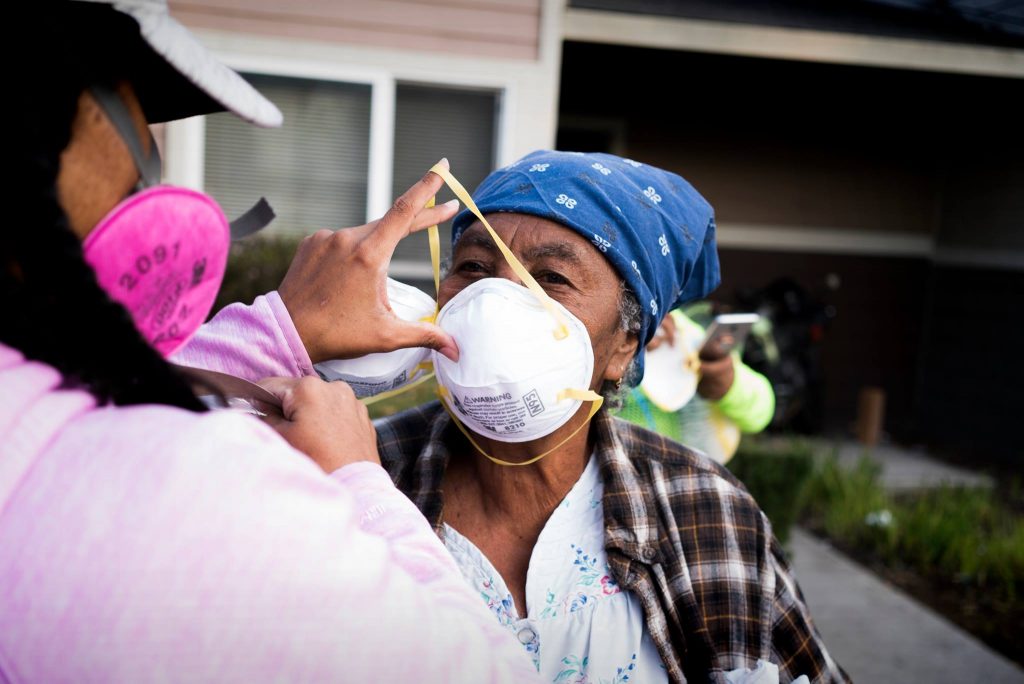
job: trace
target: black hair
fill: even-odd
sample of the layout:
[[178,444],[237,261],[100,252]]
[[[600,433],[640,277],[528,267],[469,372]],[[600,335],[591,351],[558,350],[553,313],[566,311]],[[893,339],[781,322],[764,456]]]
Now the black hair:
[[8,202],[8,214],[0,233],[0,342],[18,350],[27,358],[44,362],[62,373],[64,386],[87,389],[100,402],[120,405],[163,404],[200,412],[206,409],[186,383],[140,335],[127,311],[104,292],[83,256],[81,244],[70,228],[58,197],[57,183],[61,154],[70,141],[80,93],[93,84],[131,81],[130,62],[116,52],[126,36],[139,35],[136,23],[104,6],[87,7],[92,3],[43,3],[48,15],[29,22],[25,70],[15,80],[17,95],[9,105],[14,111],[9,160],[14,182]]

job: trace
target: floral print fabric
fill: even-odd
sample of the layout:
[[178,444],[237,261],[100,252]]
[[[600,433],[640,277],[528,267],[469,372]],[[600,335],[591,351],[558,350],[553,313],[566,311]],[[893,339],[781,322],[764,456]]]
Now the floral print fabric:
[[667,682],[667,674],[644,624],[643,611],[637,598],[621,589],[610,572],[603,546],[604,522],[601,485],[596,459],[591,459],[580,479],[549,518],[532,552],[526,587],[527,617],[519,616],[504,580],[474,544],[448,525],[443,526],[445,544],[469,584],[476,590],[500,623],[508,628],[531,656],[544,681],[561,684],[642,684]]

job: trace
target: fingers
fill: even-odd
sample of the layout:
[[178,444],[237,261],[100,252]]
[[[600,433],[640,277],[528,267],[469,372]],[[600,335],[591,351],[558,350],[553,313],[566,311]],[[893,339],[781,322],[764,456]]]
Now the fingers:
[[718,340],[715,340],[705,345],[704,345],[700,351],[699,356],[702,361],[718,361],[729,356],[723,348]]
[[698,384],[697,391],[703,398],[714,401],[719,400],[727,394],[732,385],[734,378],[734,370],[731,357],[727,356],[722,359],[714,361],[706,361],[701,364],[701,378]]
[[[420,231],[431,226],[437,225],[451,219],[458,212],[459,202],[456,198],[443,204],[421,209],[408,227],[406,235]],[[371,237],[371,244],[377,244],[372,241],[377,240],[376,232],[383,219],[378,219],[361,226],[348,229],[362,241]]]
[[675,322],[670,315],[666,317],[667,324],[663,325],[662,328],[665,334],[665,340],[669,346],[675,347],[676,332],[677,330]]
[[733,362],[729,356],[725,357],[713,360],[703,360],[700,367],[702,375],[706,377],[717,377],[730,371]]
[[256,383],[276,396],[283,404],[286,395],[299,380],[299,378],[283,377],[269,377],[261,380]]
[[262,380],[260,384],[281,399],[284,407],[284,418],[266,417],[266,421],[293,447],[308,456],[328,474],[351,462],[363,460],[380,463],[376,448],[376,436],[365,405],[358,401],[351,387],[344,383],[327,383],[313,376],[300,378],[269,378]]
[[424,209],[415,217],[410,227],[410,232],[416,232],[425,228],[441,223],[450,219],[457,213],[459,206],[459,201],[455,198],[443,204]]
[[318,377],[306,376],[300,378],[288,377],[269,377],[257,382],[281,401],[281,411],[285,420],[294,421],[299,408],[311,399],[316,393],[324,390],[328,385]]
[[281,415],[276,413],[267,413],[260,419],[267,424],[277,432],[282,433],[286,430],[290,422]]
[[[396,244],[410,233],[410,228],[415,218],[426,204],[430,198],[437,194],[443,183],[442,178],[435,173],[429,172],[394,202],[392,207],[379,222],[375,235],[388,250],[392,251]],[[443,158],[440,163],[447,168],[449,163]],[[429,223],[423,226],[433,225]]]
[[414,347],[424,347],[436,350],[450,360],[457,363],[459,356],[458,347],[454,339],[437,325],[423,322],[408,322],[395,318],[392,324],[388,325],[385,334],[381,336],[387,341],[387,351],[403,348]]
[[334,231],[327,229],[320,229],[304,238],[299,244],[296,253],[296,257],[307,252],[314,251],[317,246],[328,240],[334,235]]

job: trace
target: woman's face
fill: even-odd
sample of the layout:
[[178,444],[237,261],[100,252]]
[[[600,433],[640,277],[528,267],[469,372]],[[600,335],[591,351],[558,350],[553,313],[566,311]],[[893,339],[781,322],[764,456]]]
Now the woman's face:
[[[89,92],[85,90],[79,98],[78,111],[72,126],[71,140],[62,153],[57,181],[58,197],[72,230],[80,240],[84,240],[101,219],[133,190],[139,179],[139,174],[127,146],[100,106]],[[147,130],[147,123],[135,94],[130,85],[123,83],[116,89],[131,114],[146,152],[151,139]]]
[[[619,311],[620,279],[610,263],[582,236],[556,222],[526,214],[497,213],[486,215],[490,224],[548,295],[563,305],[587,327],[595,358],[591,389],[598,389],[603,380],[615,381],[621,378],[637,347],[637,336],[622,331]],[[443,306],[465,287],[480,279],[499,277],[521,284],[489,235],[480,223],[476,222],[461,235],[453,251],[451,269],[440,285],[439,306]]]

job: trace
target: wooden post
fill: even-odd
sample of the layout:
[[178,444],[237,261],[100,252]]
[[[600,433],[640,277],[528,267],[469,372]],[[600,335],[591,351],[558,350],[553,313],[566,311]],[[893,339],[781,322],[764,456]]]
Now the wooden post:
[[857,437],[858,441],[867,446],[874,446],[878,444],[884,423],[885,393],[881,387],[863,387],[859,395],[856,428]]

